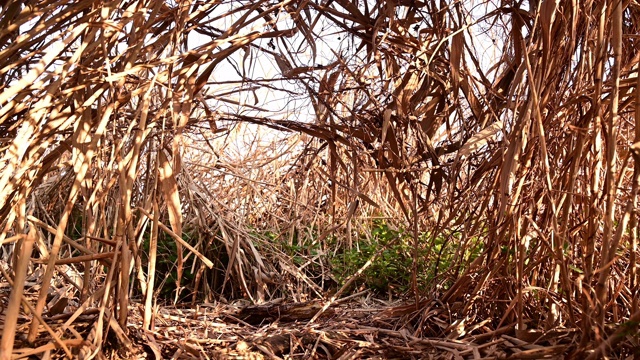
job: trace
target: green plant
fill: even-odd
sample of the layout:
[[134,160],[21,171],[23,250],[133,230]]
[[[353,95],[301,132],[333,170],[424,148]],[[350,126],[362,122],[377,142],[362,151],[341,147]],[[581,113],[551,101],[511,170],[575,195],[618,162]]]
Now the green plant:
[[[412,248],[410,239],[404,232],[391,229],[386,223],[378,221],[373,223],[369,241],[362,236],[352,249],[346,249],[338,253],[336,257],[331,259],[332,271],[334,276],[339,282],[343,282],[365,265],[367,261],[383,247],[387,247],[375,258],[370,266],[366,268],[356,284],[368,287],[377,292],[382,293],[390,292],[397,295],[406,291],[411,284],[411,271],[413,264],[412,255]],[[420,256],[425,254],[424,249],[420,249]],[[419,264],[421,269],[423,264]]]
[[[156,268],[156,277],[159,281],[156,286],[158,295],[161,299],[172,300],[176,290],[177,270],[176,265],[178,257],[177,250],[176,241],[164,232],[159,232],[158,237]],[[191,273],[187,267],[182,275],[181,282],[182,286],[187,286],[193,283],[195,274]],[[149,254],[149,234],[145,234],[142,244],[144,254]],[[190,242],[194,234],[184,231],[182,237],[186,242]]]

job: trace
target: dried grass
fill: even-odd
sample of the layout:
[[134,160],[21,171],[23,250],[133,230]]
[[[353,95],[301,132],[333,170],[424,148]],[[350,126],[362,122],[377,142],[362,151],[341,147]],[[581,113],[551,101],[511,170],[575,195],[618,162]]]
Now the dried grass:
[[[175,239],[174,302],[245,298],[260,304],[281,296],[296,302],[322,298],[324,310],[340,299],[327,293],[328,257],[355,247],[377,218],[412,235],[414,262],[411,295],[424,311],[388,323],[411,324],[414,348],[431,336],[445,337],[456,356],[479,358],[477,339],[531,342],[526,333],[564,331],[574,335],[560,351],[578,358],[612,352],[621,357],[637,346],[638,292],[637,201],[640,178],[640,106],[637,38],[640,7],[636,1],[531,2],[527,10],[518,2],[413,2],[287,1],[177,2],[117,1],[16,1],[0,4],[0,243],[4,283],[15,284],[5,306],[0,360],[28,354],[15,345],[15,331],[28,333],[29,354],[81,350],[86,359],[103,354],[111,333],[130,346],[128,322],[133,304],[142,304],[140,325],[153,340],[155,297],[167,279],[154,278],[168,238]],[[418,262],[440,262],[434,242],[441,237],[454,244],[457,256],[426,292],[418,288]],[[71,317],[52,334],[53,292],[70,302],[61,312]],[[319,249],[298,265],[282,249],[286,245]],[[557,355],[532,348],[519,352],[521,358]],[[423,301],[425,297],[448,311],[435,317]],[[450,344],[472,335],[469,353]],[[484,250],[475,260],[466,255],[476,243]],[[349,347],[351,357],[372,355]],[[78,319],[88,312],[93,315],[85,327]],[[506,326],[515,338],[500,337]],[[20,289],[31,281],[27,298]],[[430,249],[423,260],[418,249]]]

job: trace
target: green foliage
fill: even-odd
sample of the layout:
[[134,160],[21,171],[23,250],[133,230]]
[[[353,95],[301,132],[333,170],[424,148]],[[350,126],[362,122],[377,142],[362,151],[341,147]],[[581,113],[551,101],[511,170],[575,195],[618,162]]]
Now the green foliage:
[[618,335],[620,338],[624,338],[628,336],[633,336],[638,337],[638,328],[640,324],[640,322],[631,320],[629,321],[624,322],[618,326],[620,326],[620,331]]
[[[156,278],[158,282],[157,291],[159,297],[166,300],[173,300],[173,296],[176,289],[177,271],[176,263],[178,258],[176,241],[161,230],[158,235],[158,239],[156,265]],[[181,280],[182,285],[191,284],[195,276],[189,270],[189,268],[184,268]],[[148,231],[144,237],[142,245],[144,253],[148,257],[150,241]],[[192,233],[185,231],[182,237],[186,242],[191,243]]]
[[[412,271],[414,264],[414,253],[416,259],[417,285],[419,290],[425,290],[436,284],[440,277],[457,264],[456,254],[460,245],[459,237],[454,235],[434,238],[428,233],[420,233],[414,250],[414,242],[410,234],[402,230],[398,231],[393,230],[384,222],[378,221],[373,223],[369,241],[363,236],[352,249],[345,249],[331,260],[333,275],[342,283],[364,266],[367,261],[382,248],[386,247],[373,261],[356,282],[360,286],[369,288],[379,293],[390,293],[397,296],[405,294],[411,288]],[[481,254],[483,249],[482,241],[474,238],[467,245],[463,254],[466,263],[471,262]],[[444,282],[445,287],[449,284]]]
[[[380,293],[390,293],[399,294],[405,292],[411,284],[411,270],[413,265],[411,239],[402,231],[391,230],[385,222],[375,222],[371,231],[370,242],[363,237],[358,242],[352,249],[346,249],[331,260],[333,273],[338,281],[343,282],[365,265],[367,261],[383,247],[387,247],[376,257],[372,263],[363,273],[356,283]],[[425,249],[419,249],[419,259],[423,259],[426,254]],[[423,262],[419,260],[419,274],[424,266]]]
[[72,211],[68,225],[65,232],[65,235],[74,240],[79,240],[84,238],[83,227],[84,218],[82,210],[75,207]]

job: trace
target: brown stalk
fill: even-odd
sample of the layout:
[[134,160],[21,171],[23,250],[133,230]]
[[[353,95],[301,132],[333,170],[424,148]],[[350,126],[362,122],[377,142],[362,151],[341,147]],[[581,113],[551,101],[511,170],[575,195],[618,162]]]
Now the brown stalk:
[[19,314],[23,290],[31,253],[33,249],[34,242],[37,235],[34,229],[31,228],[28,235],[23,241],[21,248],[21,253],[18,259],[15,269],[14,286],[11,292],[7,309],[2,337],[0,344],[0,359],[4,360],[8,360],[12,358],[13,345],[16,332],[16,326]]
[[[610,272],[609,264],[613,259],[622,233],[626,227],[631,204],[628,204],[623,220],[618,225],[618,232],[620,236],[613,236],[613,232],[615,213],[615,197],[617,190],[615,186],[615,173],[617,169],[616,158],[616,146],[618,134],[617,125],[619,121],[618,112],[622,43],[622,2],[615,0],[612,4],[612,37],[613,61],[612,74],[613,82],[610,112],[606,126],[607,131],[605,140],[606,148],[606,167],[604,189],[606,209],[604,215],[604,223],[601,259],[598,278],[595,289],[597,301],[596,321],[599,329],[604,329],[605,306],[607,293],[606,285]],[[595,333],[602,337],[598,341],[603,341],[603,334]]]

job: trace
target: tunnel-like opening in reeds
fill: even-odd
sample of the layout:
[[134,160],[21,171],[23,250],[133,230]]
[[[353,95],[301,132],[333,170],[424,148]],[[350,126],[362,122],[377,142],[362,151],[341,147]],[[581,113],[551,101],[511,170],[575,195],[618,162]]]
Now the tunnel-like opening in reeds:
[[[74,356],[105,356],[101,343],[126,344],[131,335],[126,322],[136,310],[146,335],[157,326],[156,316],[162,307],[190,308],[213,304],[323,303],[312,321],[333,305],[364,298],[395,305],[382,314],[389,317],[384,329],[405,329],[415,340],[435,337],[472,344],[463,357],[497,356],[479,343],[501,340],[534,346],[517,356],[638,356],[638,187],[640,180],[640,112],[638,30],[640,7],[636,1],[253,1],[20,1],[0,3],[0,287],[3,330],[0,359],[19,357],[39,349]],[[98,314],[91,326],[68,327],[89,311]],[[326,342],[323,356],[347,353]],[[46,325],[63,318],[71,322],[53,330]]]

